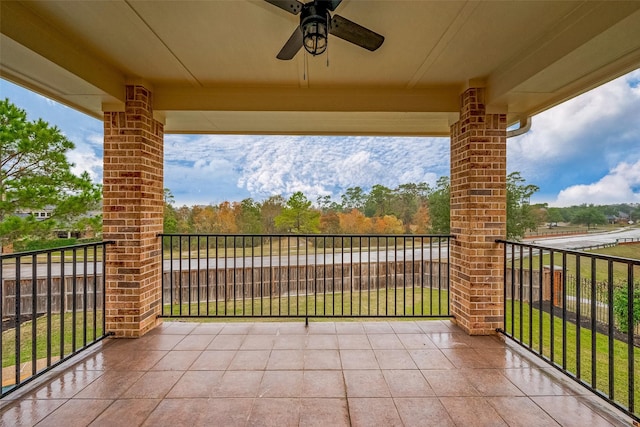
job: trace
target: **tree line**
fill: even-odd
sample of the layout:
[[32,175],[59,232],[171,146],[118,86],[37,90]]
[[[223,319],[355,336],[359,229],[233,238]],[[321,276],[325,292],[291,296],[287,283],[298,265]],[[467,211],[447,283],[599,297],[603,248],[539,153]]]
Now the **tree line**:
[[599,205],[589,204],[585,204],[562,208],[554,207],[549,207],[545,204],[541,204],[533,206],[535,216],[538,224],[545,224],[550,227],[554,227],[561,223],[580,225],[590,228],[609,223],[616,223],[622,225],[626,225],[637,224],[640,219],[640,204],[621,204]]
[[[355,234],[450,234],[450,185],[448,176],[439,177],[434,187],[426,183],[406,183],[393,188],[378,184],[366,190],[358,186],[349,188],[336,199],[329,196],[320,196],[313,202],[302,192],[297,192],[286,198],[280,195],[272,196],[263,201],[255,201],[251,197],[238,202],[224,202],[217,204],[175,207],[173,195],[165,189],[164,233],[183,233],[210,234],[223,233],[260,234],[294,233]],[[535,212],[528,200],[539,189],[535,185],[527,184],[517,171],[507,177],[507,233],[509,238],[521,238],[527,229],[537,226]]]

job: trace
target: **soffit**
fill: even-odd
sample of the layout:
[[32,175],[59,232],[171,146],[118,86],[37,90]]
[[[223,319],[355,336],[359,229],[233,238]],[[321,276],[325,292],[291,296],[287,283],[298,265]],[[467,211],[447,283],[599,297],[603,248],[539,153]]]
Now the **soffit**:
[[99,118],[104,110],[121,109],[125,84],[142,83],[153,89],[155,113],[165,121],[166,132],[193,133],[363,134],[374,135],[447,135],[450,123],[457,119],[459,95],[467,86],[486,86],[489,111],[507,113],[510,122],[539,112],[640,66],[640,2],[555,1],[387,1],[343,0],[336,13],[385,35],[384,45],[371,53],[332,36],[327,54],[313,58],[300,52],[292,61],[279,61],[274,57],[297,25],[299,19],[261,0],[210,1],[60,1],[0,2],[0,72],[3,77]]

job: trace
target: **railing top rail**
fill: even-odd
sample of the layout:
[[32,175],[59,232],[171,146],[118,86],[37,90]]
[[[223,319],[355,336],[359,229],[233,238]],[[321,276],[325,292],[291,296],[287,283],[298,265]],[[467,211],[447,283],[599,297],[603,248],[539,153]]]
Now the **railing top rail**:
[[600,254],[591,253],[580,250],[562,249],[554,247],[511,241],[501,239],[497,239],[496,243],[508,244],[516,246],[529,247],[536,249],[556,252],[557,253],[563,253],[577,255],[582,257],[598,259],[609,261],[620,262],[640,266],[640,260],[631,258]]
[[62,251],[62,250],[66,251],[76,249],[80,249],[85,247],[100,246],[104,246],[112,244],[115,244],[115,241],[100,241],[96,242],[84,243],[78,244],[58,247],[54,248],[44,249],[29,251],[17,252],[9,254],[0,254],[0,260],[30,256],[50,253]]
[[261,238],[265,237],[282,238],[294,237],[311,238],[321,238],[325,237],[332,238],[351,238],[355,237],[376,238],[454,238],[454,235],[438,234],[293,234],[289,233],[279,234],[244,234],[222,233],[159,233],[157,237],[186,237],[190,236],[194,237],[199,236],[204,237],[208,236],[213,237],[246,237]]

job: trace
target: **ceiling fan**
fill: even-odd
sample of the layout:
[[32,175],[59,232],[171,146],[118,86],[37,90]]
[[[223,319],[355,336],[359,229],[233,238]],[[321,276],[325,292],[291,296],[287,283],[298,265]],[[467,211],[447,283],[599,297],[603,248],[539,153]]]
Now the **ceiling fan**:
[[330,13],[336,9],[342,0],[316,0],[306,3],[296,0],[264,0],[294,15],[300,14],[300,23],[278,54],[277,58],[283,60],[291,60],[303,46],[307,52],[315,56],[323,53],[327,49],[328,34],[330,34],[369,50],[374,51],[382,45],[384,37],[341,16],[337,15],[331,16]]

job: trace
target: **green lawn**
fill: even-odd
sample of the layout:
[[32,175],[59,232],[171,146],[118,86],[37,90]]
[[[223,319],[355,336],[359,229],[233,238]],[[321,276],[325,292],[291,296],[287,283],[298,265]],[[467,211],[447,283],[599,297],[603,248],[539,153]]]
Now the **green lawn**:
[[191,315],[212,316],[249,316],[253,315],[268,316],[335,316],[448,316],[448,307],[447,292],[422,288],[391,288],[378,291],[359,291],[329,294],[320,293],[307,295],[255,298],[249,298],[218,302],[185,304],[164,305],[163,316]]
[[[189,242],[189,238],[182,238],[182,252],[179,247],[178,238],[174,239],[172,248],[170,247],[168,237],[163,242],[163,259],[207,258],[282,256],[299,256],[319,254],[333,254],[391,250],[397,249],[429,247],[430,240],[436,249],[439,241],[435,237],[432,241],[427,237],[417,237],[413,238],[400,235],[396,238],[370,237],[365,238],[345,236],[333,238],[337,245],[331,246],[332,238],[324,238],[320,235],[316,238],[295,237],[285,238],[273,237],[271,241],[259,244],[259,237],[255,237],[257,244],[243,247],[243,240],[237,241],[235,247],[232,242],[226,245],[220,240],[220,246],[216,249],[216,238],[210,238],[208,242],[209,248],[207,254],[207,241],[206,236],[201,236],[199,242],[195,234]],[[252,237],[245,237],[244,242],[249,245],[252,241]],[[444,240],[441,245],[447,245]]]
[[[579,268],[578,267],[577,255],[569,254],[566,257],[566,271],[568,275],[576,276],[579,269],[582,278],[591,278],[592,261],[587,257],[581,255]],[[600,249],[597,253],[604,253],[604,249],[612,249],[607,255],[617,256],[638,259],[640,254],[636,252],[640,246],[632,245]],[[612,262],[613,282],[617,283],[626,281],[628,274],[628,268],[627,264],[619,262]],[[609,263],[607,260],[599,259],[595,262],[596,268],[596,273],[595,277],[597,282],[604,282],[608,281],[609,273]],[[561,253],[555,253],[552,261],[550,254],[545,251],[542,260],[542,265],[547,266],[552,264],[560,269],[565,263]],[[527,270],[533,268],[533,270],[539,270],[540,262],[539,255],[522,259],[522,267]],[[640,265],[634,267],[634,278],[640,278]],[[509,267],[513,266],[520,269],[520,261],[516,260],[508,263]],[[524,253],[525,257],[528,253],[525,249]]]
[[[52,358],[60,357],[61,343],[61,316],[54,313],[51,317],[51,328],[49,332],[46,316],[42,316],[36,319],[35,327],[36,333],[35,348],[36,360],[47,358],[47,338],[50,333],[51,351]],[[33,356],[34,344],[32,337],[34,323],[32,321],[22,322],[20,329],[20,363],[23,364],[31,361]],[[2,332],[2,367],[14,366],[16,353],[16,333],[14,328]],[[73,317],[71,313],[66,313],[63,318],[64,326],[64,342],[63,355],[67,355],[73,352]],[[84,346],[84,314],[80,311],[76,316],[75,328],[76,350]],[[87,312],[87,343],[93,342],[94,330],[94,312]],[[96,313],[96,336],[100,337],[103,333],[102,326],[102,310]]]
[[[567,371],[606,394],[625,407],[629,407],[629,378],[636,378],[633,385],[636,414],[640,414],[640,348],[633,346],[633,366],[629,369],[629,346],[620,340],[610,339],[604,334],[596,333],[593,341],[591,331],[581,327],[579,333],[576,325],[566,321],[564,332],[562,318],[554,317],[553,324],[554,332],[552,340],[551,329],[551,316],[544,311],[540,319],[540,311],[524,303],[514,302],[515,318],[512,313],[511,300],[507,302],[505,331],[524,344],[553,361]],[[612,385],[613,393],[610,393],[610,369],[613,381]],[[592,375],[592,367],[595,359],[595,380]],[[612,349],[610,359],[610,344]],[[553,352],[551,347],[553,342]]]

